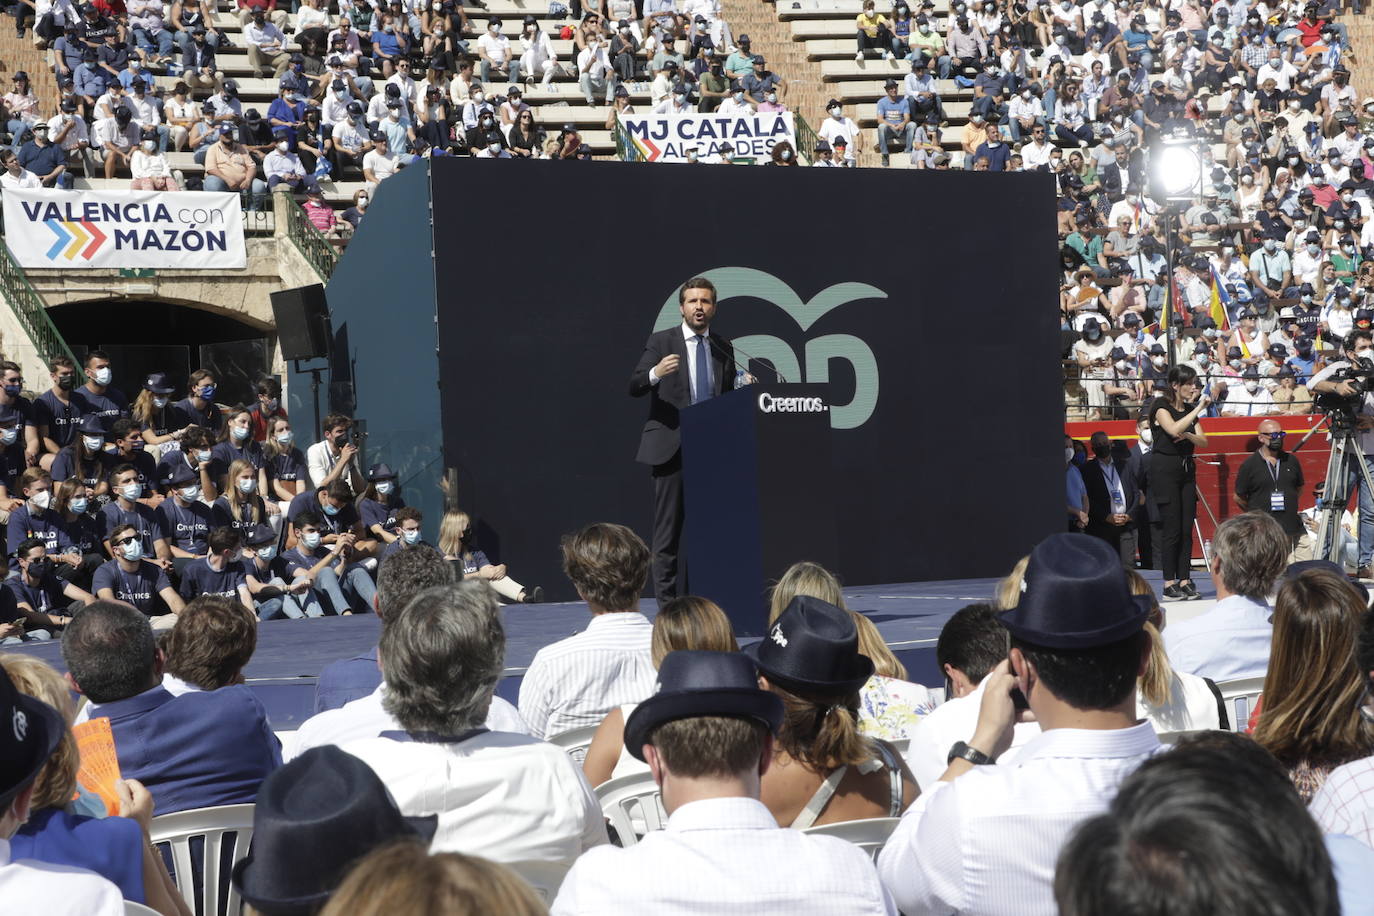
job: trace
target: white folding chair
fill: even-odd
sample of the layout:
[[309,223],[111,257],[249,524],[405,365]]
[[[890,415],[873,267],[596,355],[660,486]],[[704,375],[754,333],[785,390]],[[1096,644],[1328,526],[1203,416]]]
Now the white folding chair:
[[551,905],[569,869],[569,865],[540,861],[525,861],[506,864],[535,889],[545,903]]
[[619,837],[622,847],[630,847],[650,831],[662,829],[666,825],[667,815],[662,804],[660,793],[651,773],[644,772],[631,774],[610,780],[596,787],[594,791],[604,813]]
[[124,900],[124,910],[125,916],[162,916],[156,910],[143,904],[128,900]]
[[151,841],[156,846],[169,844],[177,887],[189,907],[196,912],[197,877],[193,868],[191,842],[195,838],[203,839],[199,887],[202,904],[198,911],[203,916],[239,916],[243,902],[230,882],[225,909],[219,910],[222,852],[225,846],[226,834],[233,833],[231,862],[236,863],[246,856],[252,835],[254,804],[234,805],[187,810],[153,818],[151,825]]
[[562,748],[577,765],[581,767],[585,758],[587,750],[599,724],[570,730],[545,739],[550,743]]
[[1247,732],[1249,719],[1262,692],[1264,680],[1264,676],[1243,678],[1216,682],[1222,696],[1232,730],[1238,732]]
[[890,836],[902,819],[898,817],[885,817],[847,821],[813,827],[802,831],[807,834],[838,837],[857,846],[869,854],[875,861]]

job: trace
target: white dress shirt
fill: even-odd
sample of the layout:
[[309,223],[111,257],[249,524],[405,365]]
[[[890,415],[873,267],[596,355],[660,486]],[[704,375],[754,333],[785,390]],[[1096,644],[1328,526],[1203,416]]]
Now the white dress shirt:
[[538,650],[521,683],[518,708],[532,735],[545,739],[582,726],[598,725],[611,709],[626,703],[639,702],[653,693],[657,677],[650,651],[652,623],[637,611],[603,613],[593,617],[584,631]]
[[740,797],[701,800],[682,805],[669,818],[665,830],[652,832],[631,848],[600,847],[585,854],[568,874],[551,909],[552,916],[566,916],[619,913],[670,916],[784,914],[800,916],[896,915],[896,907],[879,882],[869,857],[855,845],[833,837],[813,836],[780,827],[769,811],[758,799]]
[[1325,832],[1352,836],[1374,848],[1374,756],[1357,760],[1333,769],[1309,805],[1310,813]]
[[1201,676],[1175,671],[1171,689],[1171,698],[1168,704],[1154,707],[1146,701],[1143,695],[1137,694],[1137,708],[1140,718],[1148,720],[1158,733],[1214,729],[1220,728],[1220,712],[1217,696]]
[[115,884],[95,873],[81,868],[47,863],[31,859],[12,861],[9,839],[0,839],[0,898],[5,913],[22,914],[43,914],[47,916],[123,916],[125,909],[120,890]]
[[[682,332],[687,354],[687,366],[689,374],[689,392],[695,397],[698,370],[695,338],[698,334],[684,321],[680,327]],[[710,362],[711,345],[709,328],[701,333],[706,339],[707,361]],[[655,368],[651,367],[648,374],[650,385],[656,385],[660,380],[656,373]]]
[[[327,745],[341,745],[353,741],[378,737],[383,731],[402,730],[401,726],[382,706],[386,688],[384,683],[370,694],[347,703],[341,707],[324,711],[309,718],[297,730],[293,747],[283,752],[284,761],[299,756],[310,748]],[[492,731],[529,734],[515,707],[504,699],[494,696],[484,726]]]
[[[306,456],[309,475],[313,487],[317,488],[321,486],[321,481],[332,471],[341,456],[334,452],[326,439],[309,446]],[[357,492],[360,488],[358,483],[363,480],[355,458],[342,476]]]
[[966,913],[987,916],[1055,916],[1057,910],[1052,887],[1059,850],[1076,825],[1106,808],[1122,780],[1162,746],[1147,721],[1122,730],[1053,729],[1025,744],[1014,763],[976,767],[951,782],[938,782],[925,790],[904,816],[879,857],[877,870],[905,915]]
[[[920,720],[912,732],[905,760],[918,785],[925,791],[935,784],[947,768],[949,749],[956,741],[969,741],[974,734],[986,681],[986,677],[974,691],[964,697],[949,699]],[[999,764],[1005,765],[1016,759],[1023,746],[1042,733],[1037,722],[1025,722],[1014,725],[1012,746],[999,758]]]
[[341,749],[365,761],[378,774],[405,816],[438,815],[438,827],[430,848],[432,852],[458,851],[505,863],[533,861],[570,865],[587,849],[609,842],[603,814],[580,769],[561,748],[527,736],[500,732],[484,732],[455,744],[407,742],[378,737],[348,743]]
[[1210,610],[1192,619],[1170,624],[1163,632],[1164,644],[1172,666],[1178,671],[1196,674],[1219,682],[1240,678],[1258,677],[1266,675],[1272,639],[1271,610],[1268,605],[1242,596],[1233,595],[1220,601]]

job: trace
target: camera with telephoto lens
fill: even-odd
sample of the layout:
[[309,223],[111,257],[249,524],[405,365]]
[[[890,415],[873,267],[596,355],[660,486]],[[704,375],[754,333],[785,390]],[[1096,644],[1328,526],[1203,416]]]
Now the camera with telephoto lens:
[[1356,415],[1363,406],[1365,395],[1374,391],[1374,360],[1368,357],[1357,357],[1347,365],[1335,370],[1325,381],[1333,383],[1348,382],[1355,391],[1350,395],[1343,395],[1333,392],[1324,392],[1316,395],[1315,400],[1316,409],[1329,415],[1333,428],[1342,429],[1354,429]]

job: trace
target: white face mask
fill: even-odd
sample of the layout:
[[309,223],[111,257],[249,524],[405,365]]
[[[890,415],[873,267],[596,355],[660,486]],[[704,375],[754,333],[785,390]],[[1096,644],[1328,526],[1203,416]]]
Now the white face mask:
[[97,384],[103,386],[108,385],[112,378],[112,370],[108,367],[103,367],[92,373],[92,380]]
[[376,490],[379,495],[388,495],[394,490],[394,483],[389,480],[384,480],[376,483]]
[[1152,430],[1147,427],[1139,430],[1139,439],[1148,446],[1152,441]]
[[142,149],[149,154],[155,150],[157,145],[155,141],[146,140],[141,143]]
[[47,509],[52,503],[52,490],[45,490],[40,493],[36,493],[29,497],[29,502],[33,503],[39,510]]
[[275,438],[278,443],[284,445],[289,445],[293,440],[293,433],[288,430],[280,433]]
[[140,497],[142,493],[142,486],[136,482],[132,482],[121,487],[120,494],[129,501],[133,501]]
[[239,491],[245,494],[250,494],[256,491],[257,485],[257,481],[251,478],[237,480],[237,487]]
[[198,500],[201,495],[201,487],[197,484],[181,488],[179,492],[183,499],[188,502],[193,502]]
[[1253,381],[1248,381],[1244,383],[1245,390],[1252,394],[1256,392],[1259,386],[1257,382]]
[[163,409],[168,403],[168,398],[164,397],[154,397],[152,401],[156,409]]
[[288,141],[281,141],[276,144],[276,148],[279,152],[283,153],[287,153],[289,146]]
[[500,142],[492,141],[488,146],[488,150],[492,155],[496,155],[500,153],[502,148]]
[[1166,357],[1162,356],[1153,356],[1151,361],[1155,367],[1162,368],[1166,363]]
[[1065,451],[1065,456],[1066,462],[1071,462],[1074,454],[1074,451],[1072,447],[1066,447],[1064,451]]
[[1118,360],[1114,365],[1118,372],[1124,373],[1128,370],[1129,364],[1127,360]]
[[104,439],[100,437],[88,436],[83,436],[83,444],[88,451],[97,452],[101,450],[104,443]]

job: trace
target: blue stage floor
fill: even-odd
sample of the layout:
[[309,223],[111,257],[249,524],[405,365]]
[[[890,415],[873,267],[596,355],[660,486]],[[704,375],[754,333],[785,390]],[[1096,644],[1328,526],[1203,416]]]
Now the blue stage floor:
[[[260,626],[257,649],[245,673],[248,681],[267,706],[275,730],[292,731],[312,712],[315,679],[328,662],[362,653],[376,643],[380,622],[374,615],[265,622]],[[849,608],[867,615],[908,670],[911,679],[929,686],[942,686],[944,679],[935,660],[935,644],[946,619],[969,603],[992,600],[998,579],[958,580],[854,587],[843,590]],[[508,606],[502,609],[507,638],[507,670],[496,692],[514,703],[522,677],[537,649],[584,629],[590,616],[582,602]],[[5,650],[29,652],[64,670],[58,645],[39,643]],[[1203,598],[1215,597],[1207,575],[1194,577]],[[657,610],[654,601],[641,600],[641,610],[651,618]],[[1159,589],[1160,573],[1145,571],[1146,577]]]

